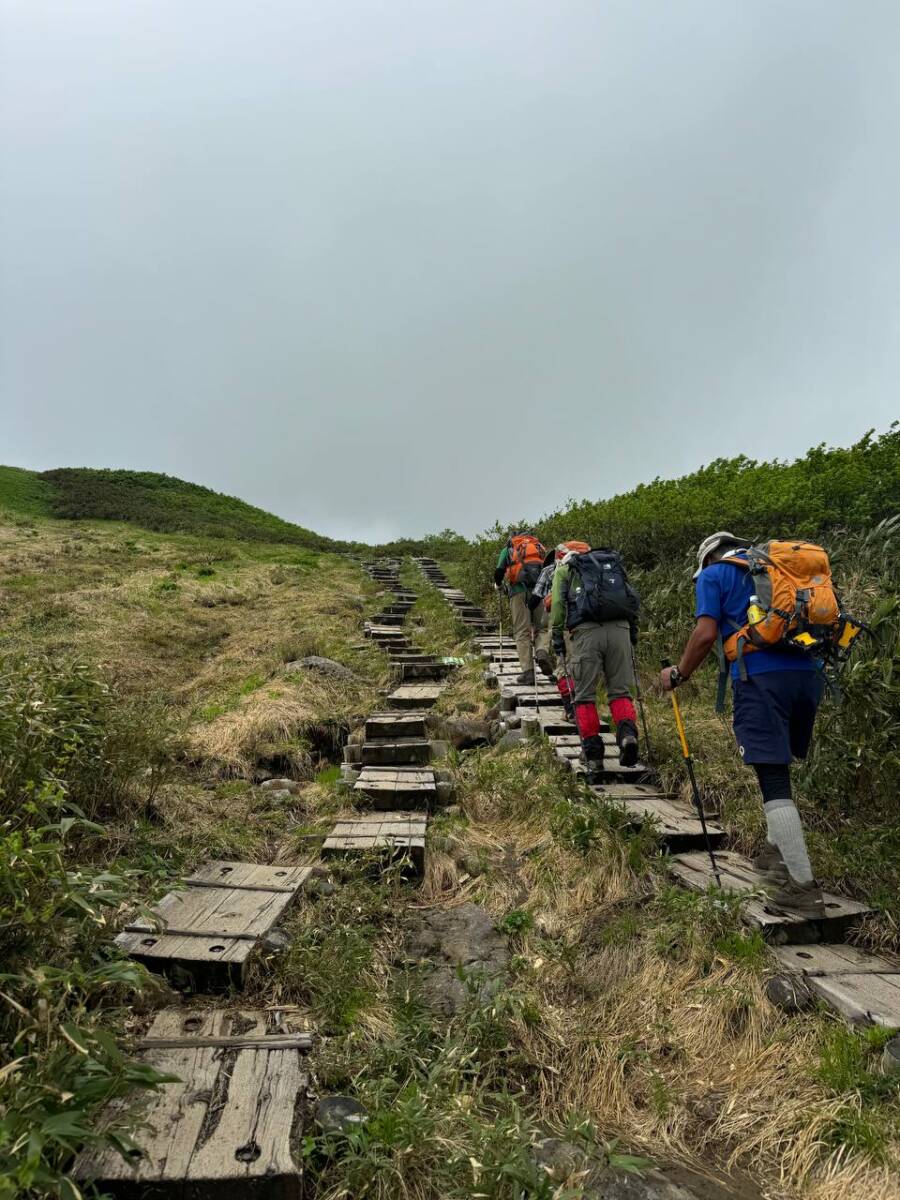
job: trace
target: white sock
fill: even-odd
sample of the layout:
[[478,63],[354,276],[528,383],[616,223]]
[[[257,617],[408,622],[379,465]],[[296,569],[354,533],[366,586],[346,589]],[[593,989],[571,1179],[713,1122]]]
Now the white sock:
[[798,809],[790,798],[772,800],[764,805],[768,831],[768,840],[779,849],[783,860],[791,877],[798,883],[808,883],[814,880]]

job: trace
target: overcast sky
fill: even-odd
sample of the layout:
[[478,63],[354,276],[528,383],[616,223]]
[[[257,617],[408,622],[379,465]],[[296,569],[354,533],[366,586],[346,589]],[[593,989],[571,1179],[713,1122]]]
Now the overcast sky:
[[842,445],[900,415],[900,4],[891,0],[91,0],[0,0],[0,135],[2,139],[0,461],[25,466],[92,465],[159,470],[215,487],[331,535],[378,539],[454,526],[464,532],[558,507],[569,496],[604,497],[655,477],[682,474],[719,455],[791,456],[822,440]]

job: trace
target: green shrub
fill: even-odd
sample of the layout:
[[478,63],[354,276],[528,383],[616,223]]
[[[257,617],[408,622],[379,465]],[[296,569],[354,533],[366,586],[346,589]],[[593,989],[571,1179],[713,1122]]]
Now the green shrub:
[[147,981],[142,967],[110,957],[110,926],[115,911],[133,899],[138,872],[104,867],[104,828],[92,820],[113,805],[138,804],[131,787],[137,762],[146,763],[149,723],[137,721],[131,733],[122,720],[123,710],[104,683],[84,667],[5,662],[0,669],[0,960],[4,965],[0,987],[0,1198],[25,1193],[77,1196],[65,1173],[66,1163],[81,1146],[106,1140],[121,1145],[122,1130],[98,1131],[96,1117],[102,1105],[135,1085],[156,1086],[160,1077],[142,1065],[128,1062],[117,1048],[111,1029],[118,1025],[117,1010]]

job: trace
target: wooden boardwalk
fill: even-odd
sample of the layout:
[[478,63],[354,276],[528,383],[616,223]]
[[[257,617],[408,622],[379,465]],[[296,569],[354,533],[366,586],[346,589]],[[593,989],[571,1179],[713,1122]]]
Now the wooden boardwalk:
[[[84,1152],[74,1164],[73,1177],[82,1184],[93,1183],[119,1200],[303,1200],[302,1146],[313,1092],[307,1058],[315,1043],[314,1033],[288,1011],[243,1009],[224,1007],[164,1009],[131,1050],[144,1062],[175,1079],[140,1098],[139,1152],[124,1157],[111,1150]],[[403,625],[417,597],[400,583],[397,561],[363,565],[385,594],[380,613],[365,624],[364,634],[384,650],[398,677],[381,710],[370,714],[347,749],[342,770],[349,810],[338,818],[322,844],[322,859],[350,862],[370,870],[398,863],[412,875],[424,874],[428,818],[450,785],[432,760],[440,751],[429,738],[429,711],[438,700],[452,666],[414,646]],[[186,990],[240,988],[253,955],[296,898],[314,868],[211,860],[189,875],[146,916],[131,921],[115,940],[126,953],[168,976]],[[813,921],[771,907],[749,862],[725,846],[726,832],[710,813],[708,823],[725,890],[743,894],[742,918],[770,941],[780,969],[803,977],[814,994],[853,1022],[900,1027],[900,963],[844,945],[841,940],[870,908],[841,896],[827,895],[825,920]],[[491,619],[448,581],[434,560],[419,558],[415,563],[472,633],[507,719],[544,738],[565,768],[582,776],[581,742],[552,681],[540,678],[536,687],[517,684],[518,663],[510,641],[501,642]],[[621,768],[613,734],[602,724],[607,753],[603,783],[590,789],[599,801],[615,805],[635,828],[651,822],[673,877],[685,887],[706,892],[714,881],[697,813],[680,799],[663,791],[650,763]],[[113,1103],[105,1116],[116,1118],[131,1107],[130,1097]]]
[[309,874],[310,867],[284,867],[225,861],[211,861],[183,880],[182,889],[168,893],[152,910],[150,919],[135,920],[126,926],[115,942],[127,953],[150,968],[167,974],[187,990],[210,990],[242,985],[247,964],[260,942],[287,910]]
[[[715,850],[724,889],[747,894],[741,912],[746,923],[764,934],[784,968],[805,976],[816,994],[852,1020],[900,1027],[900,965],[840,944],[819,946],[820,941],[836,943],[872,911],[869,906],[837,895],[825,895],[826,918],[811,921],[798,914],[772,908],[762,888],[763,881],[746,858],[725,848],[726,832],[713,814],[704,813],[711,845]],[[692,806],[660,789],[651,766],[639,763],[633,768],[621,767],[608,724],[600,723],[607,749],[602,784],[590,788],[597,797],[618,806],[636,829],[651,822],[662,849],[669,852],[671,875],[685,887],[705,891],[715,883],[700,819]],[[539,677],[536,685],[518,685],[519,664],[512,641],[488,630],[477,635],[475,643],[486,666],[486,678],[500,690],[501,706],[508,716],[515,715],[524,731],[542,733],[558,758],[577,775],[585,774],[577,728],[566,719],[560,694],[552,683]],[[463,594],[452,588],[434,560],[417,559],[420,569],[458,611],[469,604]]]
[[301,1144],[310,1092],[310,1079],[305,1059],[314,1041],[309,1031],[297,1027],[288,1013],[228,1009],[198,1010],[179,1008],[159,1011],[146,1035],[134,1047],[139,1059],[159,1072],[177,1077],[154,1092],[141,1092],[136,1113],[133,1098],[113,1103],[106,1116],[139,1116],[142,1125],[136,1136],[140,1151],[125,1157],[112,1148],[81,1154],[72,1173],[81,1184],[91,1183],[120,1200],[244,1200],[248,1197],[301,1200],[303,1189]]

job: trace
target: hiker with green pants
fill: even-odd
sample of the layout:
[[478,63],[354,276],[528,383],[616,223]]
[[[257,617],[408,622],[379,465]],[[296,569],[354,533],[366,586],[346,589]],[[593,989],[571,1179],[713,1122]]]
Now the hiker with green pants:
[[506,591],[509,601],[511,624],[521,671],[517,678],[518,684],[531,685],[535,683],[535,664],[546,676],[553,676],[553,664],[549,652],[549,637],[544,606],[540,605],[532,609],[528,602],[533,588],[543,567],[545,551],[539,540],[531,533],[512,534],[499,554],[494,574],[495,587]]
[[[576,552],[563,544],[552,582],[550,623],[554,653],[567,660],[574,682],[574,715],[582,745],[588,781],[595,786],[603,781],[605,748],[596,704],[598,683],[604,678],[611,715],[615,723],[620,766],[634,767],[638,758],[637,716],[632,699],[635,685],[632,648],[637,636],[638,595],[629,583],[620,554],[606,548]],[[566,633],[571,645],[566,647]]]

